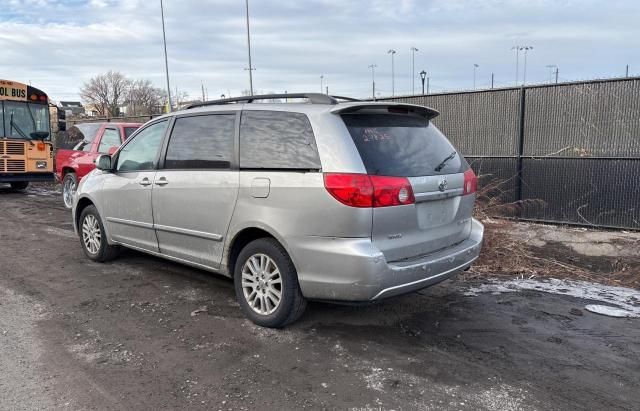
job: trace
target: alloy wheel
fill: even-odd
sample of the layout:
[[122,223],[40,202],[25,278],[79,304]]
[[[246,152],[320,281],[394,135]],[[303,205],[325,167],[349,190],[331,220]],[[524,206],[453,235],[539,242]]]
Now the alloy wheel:
[[257,313],[263,315],[268,315],[274,312],[280,304],[282,297],[282,280],[280,272],[274,260],[265,254],[255,254],[247,259],[242,269],[242,286],[244,297],[249,306]]

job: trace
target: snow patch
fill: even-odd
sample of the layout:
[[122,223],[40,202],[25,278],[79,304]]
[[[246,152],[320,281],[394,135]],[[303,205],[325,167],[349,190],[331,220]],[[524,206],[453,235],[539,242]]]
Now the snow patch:
[[476,287],[469,288],[463,295],[470,296],[476,296],[481,293],[488,293],[497,294],[527,290],[544,292],[554,294],[565,295],[587,300],[596,301],[609,305],[588,305],[584,307],[589,311],[604,315],[608,315],[616,317],[640,318],[640,291],[628,288],[608,286],[589,282],[553,279],[547,280],[525,279],[516,279],[507,281],[494,280]]

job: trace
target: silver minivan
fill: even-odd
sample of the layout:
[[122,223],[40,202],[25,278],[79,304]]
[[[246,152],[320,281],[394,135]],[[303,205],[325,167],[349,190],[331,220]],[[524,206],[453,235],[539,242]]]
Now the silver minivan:
[[347,302],[372,302],[431,286],[465,269],[480,255],[484,227],[472,217],[477,179],[469,165],[431,121],[439,112],[422,106],[387,102],[367,102],[316,94],[292,94],[245,97],[206,102],[152,120],[139,129],[112,156],[102,155],[97,160],[97,168],[80,182],[73,203],[73,221],[85,253],[91,260],[103,262],[114,259],[122,246],[232,277],[240,306],[250,319],[261,326],[280,327],[300,317],[308,300]]

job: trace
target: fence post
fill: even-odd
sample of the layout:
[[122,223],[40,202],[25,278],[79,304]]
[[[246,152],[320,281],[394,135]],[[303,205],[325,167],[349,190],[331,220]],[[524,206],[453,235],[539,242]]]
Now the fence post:
[[[517,171],[516,190],[516,201],[522,201],[523,169],[524,139],[525,115],[526,88],[521,86],[519,102],[520,103],[519,112],[518,137]],[[520,218],[520,211],[518,211],[518,215]]]

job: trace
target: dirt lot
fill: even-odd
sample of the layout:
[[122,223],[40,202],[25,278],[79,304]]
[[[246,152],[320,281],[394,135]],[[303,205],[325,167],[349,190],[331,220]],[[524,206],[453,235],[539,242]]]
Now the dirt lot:
[[[352,307],[313,303],[300,321],[284,330],[261,329],[244,319],[235,301],[232,283],[227,279],[134,252],[125,252],[115,263],[98,264],[87,261],[72,230],[70,218],[56,192],[37,186],[24,195],[0,187],[0,386],[0,409],[303,409],[468,409],[637,409],[640,399],[640,318],[613,318],[586,311],[585,305],[623,302],[630,313],[639,314],[640,293],[578,283],[471,280],[450,281],[430,289],[369,307]],[[542,247],[551,241],[550,235],[538,238]]]

